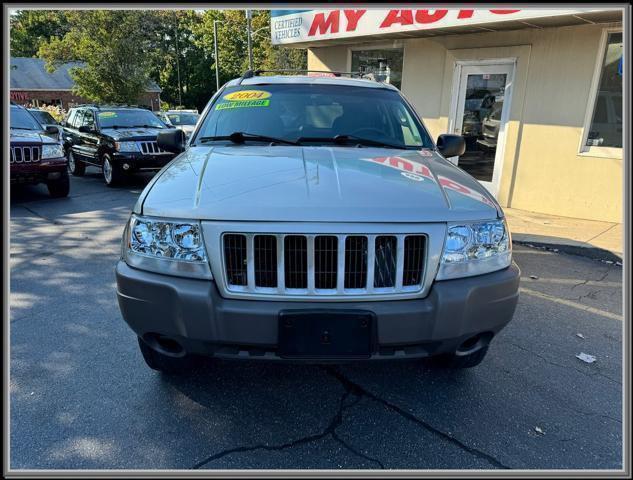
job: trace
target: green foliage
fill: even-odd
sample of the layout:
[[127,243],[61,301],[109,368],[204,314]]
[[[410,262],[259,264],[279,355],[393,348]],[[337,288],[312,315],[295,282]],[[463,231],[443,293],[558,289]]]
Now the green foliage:
[[[246,17],[244,10],[207,10],[202,15],[202,22],[195,32],[198,44],[213,56],[213,21],[218,19],[218,36],[220,85],[233,78],[241,76],[248,68],[248,50]],[[280,69],[305,69],[307,65],[306,49],[293,49],[286,47],[272,46],[270,36],[270,12],[266,10],[255,10],[251,22],[253,58],[253,68],[269,70]]]
[[[214,93],[216,85],[213,31],[213,21],[218,19],[218,36],[220,85],[242,74],[249,68],[245,10],[207,10],[203,12],[187,10],[75,10],[71,11],[39,11],[43,16],[24,15],[12,21],[12,53],[26,50],[26,45],[47,61],[50,70],[67,61],[83,61],[87,67],[70,71],[75,81],[78,94],[94,102],[136,103],[151,78],[162,88],[161,100],[173,107],[180,106],[201,110]],[[257,9],[253,12],[252,27],[253,64],[255,69],[298,69],[307,68],[306,50],[272,46],[270,38],[270,11]],[[45,26],[47,17],[52,25]],[[13,24],[21,26],[14,30]]]
[[[72,27],[61,39],[55,38],[39,47],[38,55],[46,60],[49,69],[53,70],[62,63],[70,61],[83,61],[86,67],[70,69],[70,73],[76,84],[76,93],[92,101],[102,103],[114,102],[119,103],[135,103],[147,87],[151,66],[149,54],[153,45],[153,34],[155,27],[151,13],[144,11],[103,10],[69,11],[67,17]],[[146,29],[139,28],[144,24]]]
[[68,12],[61,10],[23,10],[18,12],[10,17],[10,46],[11,56],[18,57],[35,57],[41,45],[56,37],[61,38],[69,31],[70,27],[66,14]]

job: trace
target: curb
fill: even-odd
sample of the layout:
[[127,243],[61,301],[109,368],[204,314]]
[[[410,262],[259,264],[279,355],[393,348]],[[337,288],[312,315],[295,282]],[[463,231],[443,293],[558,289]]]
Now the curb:
[[523,246],[532,247],[553,251],[556,253],[560,252],[601,261],[606,263],[622,265],[622,258],[613,252],[596,247],[583,247],[575,245],[548,243],[524,240],[513,240],[512,243]]

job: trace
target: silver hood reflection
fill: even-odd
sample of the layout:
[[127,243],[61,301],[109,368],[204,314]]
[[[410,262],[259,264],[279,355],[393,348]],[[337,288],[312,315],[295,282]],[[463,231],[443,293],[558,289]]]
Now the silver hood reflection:
[[160,172],[144,190],[135,207],[135,212],[152,216],[225,221],[327,222],[438,222],[494,219],[502,214],[495,200],[476,180],[434,152],[377,148],[232,145],[228,146],[192,146]]

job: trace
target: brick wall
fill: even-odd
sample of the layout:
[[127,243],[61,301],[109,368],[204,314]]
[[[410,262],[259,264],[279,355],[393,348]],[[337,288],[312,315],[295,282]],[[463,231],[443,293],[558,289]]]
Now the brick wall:
[[[18,104],[23,105],[41,106],[46,105],[61,105],[63,109],[67,110],[71,107],[80,104],[91,103],[84,98],[76,95],[69,91],[39,91],[11,90],[10,94],[11,100]],[[148,92],[143,95],[137,104],[152,108],[152,110],[159,110],[159,92]]]

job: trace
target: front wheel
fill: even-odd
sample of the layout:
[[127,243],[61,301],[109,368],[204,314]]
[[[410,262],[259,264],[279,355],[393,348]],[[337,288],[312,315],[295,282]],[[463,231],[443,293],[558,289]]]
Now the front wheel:
[[146,364],[152,369],[163,373],[170,374],[184,373],[190,370],[196,366],[195,358],[189,355],[182,357],[173,357],[163,354],[152,348],[141,338],[137,336],[140,349]]
[[67,197],[69,193],[70,186],[69,175],[67,170],[62,170],[60,178],[55,180],[51,180],[47,182],[47,186],[49,194],[52,198],[60,198]]
[[82,160],[76,159],[71,149],[69,149],[68,154],[68,169],[73,176],[83,176],[85,172],[86,165]]
[[123,174],[119,166],[113,163],[111,158],[107,153],[103,157],[102,173],[103,173],[104,180],[107,186],[112,187],[117,186],[121,182]]

